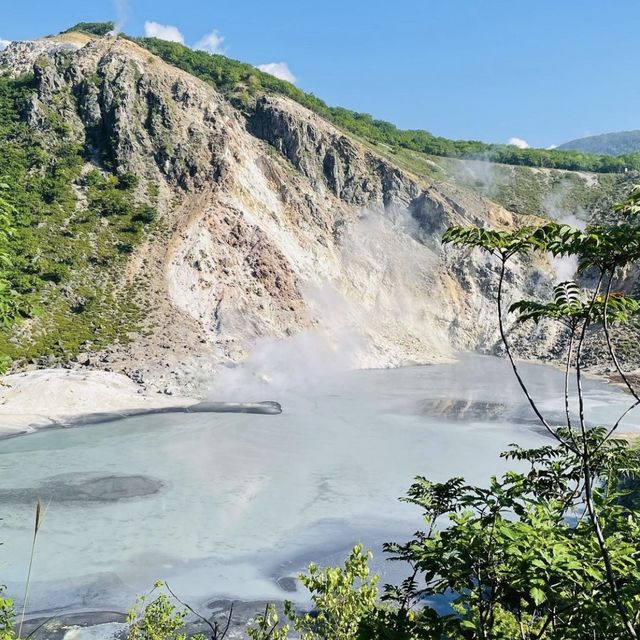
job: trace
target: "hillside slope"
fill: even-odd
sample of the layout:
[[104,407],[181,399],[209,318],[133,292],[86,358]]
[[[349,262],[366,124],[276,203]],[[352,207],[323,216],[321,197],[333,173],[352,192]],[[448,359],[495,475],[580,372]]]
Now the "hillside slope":
[[614,132],[590,136],[569,141],[569,142],[559,145],[558,149],[616,156],[627,154],[638,153],[640,150],[640,130]]
[[374,118],[369,114],[356,112],[340,107],[331,107],[311,93],[307,93],[290,83],[263,72],[251,65],[224,56],[191,49],[185,45],[156,38],[131,38],[136,42],[169,63],[204,80],[237,104],[249,107],[256,92],[264,91],[272,95],[288,97],[324,118],[350,135],[359,137],[371,143],[388,145],[397,150],[401,149],[440,157],[472,159],[512,165],[576,171],[592,171],[602,173],[618,173],[624,170],[640,170],[640,155],[634,154],[616,157],[553,149],[530,148],[522,149],[512,145],[492,144],[471,140],[454,140],[434,135],[424,130],[401,130],[391,123]]
[[[85,239],[88,247],[61,277],[31,291],[44,308],[52,295],[68,302],[54,319],[43,312],[2,331],[19,367],[27,357],[37,365],[54,357],[42,332],[56,335],[59,325],[82,326],[88,305],[70,303],[99,276],[114,303],[93,314],[90,325],[98,333],[111,326],[101,343],[87,337],[74,345],[76,363],[128,373],[135,380],[169,391],[202,389],[217,365],[239,361],[262,349],[270,357],[274,342],[297,334],[311,336],[297,354],[304,359],[331,352],[348,366],[391,366],[449,357],[457,350],[492,349],[497,339],[493,318],[494,264],[477,254],[462,267],[458,253],[443,248],[438,237],[449,224],[485,224],[507,228],[522,221],[518,215],[451,183],[432,183],[401,169],[302,106],[285,97],[264,96],[245,114],[209,85],[165,63],[129,40],[66,34],[62,37],[10,45],[0,56],[3,74],[27,83],[27,98],[21,117],[46,149],[63,139],[78,148],[77,166],[66,175],[70,190],[63,222],[49,226],[50,235],[66,224],[69,250],[75,250],[80,226],[94,215],[96,223]],[[549,267],[541,263],[529,278],[518,265],[508,279],[510,296],[539,292],[550,277]],[[122,247],[122,233],[132,236],[103,269],[92,252],[100,238],[110,247]],[[114,311],[122,306],[135,308],[135,321],[121,334]],[[49,245],[53,263],[64,263],[66,258]],[[48,224],[32,212],[30,225]],[[155,215],[145,214],[151,201]]]

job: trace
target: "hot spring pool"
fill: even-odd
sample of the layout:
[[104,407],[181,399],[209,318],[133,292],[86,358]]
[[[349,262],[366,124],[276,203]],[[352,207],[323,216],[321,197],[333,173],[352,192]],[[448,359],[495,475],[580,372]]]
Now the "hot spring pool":
[[[455,364],[352,372],[286,390],[265,388],[263,396],[242,399],[281,401],[284,413],[274,416],[242,414],[176,414],[147,416],[77,428],[48,430],[0,441],[0,542],[0,577],[19,600],[27,570],[36,497],[48,504],[36,550],[29,609],[32,613],[48,610],[127,609],[136,593],[147,590],[157,578],[167,579],[180,595],[197,604],[213,596],[253,600],[303,596],[282,591],[282,577],[294,575],[312,559],[318,563],[340,562],[354,542],[362,541],[378,554],[374,569],[388,572],[379,550],[383,540],[402,540],[422,525],[419,510],[397,501],[418,473],[439,481],[458,474],[477,484],[512,465],[497,457],[510,443],[539,446],[545,440],[504,361],[474,355]],[[521,369],[544,408],[556,415],[562,414],[562,373],[549,367],[526,365]],[[628,403],[620,389],[587,380],[588,407],[592,421],[608,421]],[[640,429],[640,415],[632,414],[622,426],[625,431]],[[217,400],[238,399],[231,393],[218,392]]]

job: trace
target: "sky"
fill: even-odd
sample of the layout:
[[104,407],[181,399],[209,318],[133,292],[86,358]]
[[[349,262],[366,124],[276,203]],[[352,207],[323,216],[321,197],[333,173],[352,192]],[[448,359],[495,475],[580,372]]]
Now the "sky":
[[546,147],[596,133],[640,128],[640,48],[636,44],[640,23],[640,0],[296,0],[0,0],[0,41],[31,38],[59,32],[80,21],[121,20],[124,31],[132,35],[152,34],[228,55],[288,79],[331,104],[366,112],[404,128],[420,128],[445,137]]

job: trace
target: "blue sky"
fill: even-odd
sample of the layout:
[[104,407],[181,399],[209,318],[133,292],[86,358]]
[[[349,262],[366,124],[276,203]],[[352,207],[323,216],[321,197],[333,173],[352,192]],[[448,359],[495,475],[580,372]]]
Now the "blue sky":
[[367,112],[405,128],[422,128],[447,137],[502,142],[517,136],[535,146],[548,146],[586,135],[609,131],[640,128],[640,47],[636,46],[640,21],[639,0],[397,0],[393,2],[374,0],[37,0],[1,0],[0,39],[23,39],[57,32],[79,21],[116,19],[118,1],[125,16],[124,30],[133,35],[144,34],[146,21],[176,28],[166,33],[180,35],[190,47],[212,33],[205,45],[222,48],[227,55],[254,64],[286,63],[299,86],[333,104]]

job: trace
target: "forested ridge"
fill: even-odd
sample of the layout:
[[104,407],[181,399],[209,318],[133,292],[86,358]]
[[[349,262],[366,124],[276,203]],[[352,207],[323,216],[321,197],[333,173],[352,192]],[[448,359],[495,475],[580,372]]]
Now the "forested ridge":
[[312,93],[308,93],[290,83],[263,72],[251,65],[220,55],[194,50],[178,43],[152,38],[131,38],[136,42],[169,63],[204,80],[226,95],[236,98],[245,108],[250,109],[253,97],[262,92],[283,95],[314,111],[342,129],[374,143],[388,145],[432,155],[456,158],[480,159],[497,163],[578,171],[614,173],[640,169],[640,153],[635,153],[618,156],[600,155],[574,151],[530,148],[522,149],[512,145],[483,143],[479,141],[453,140],[434,135],[424,130],[403,130],[388,122],[377,119],[366,113],[360,113],[341,107],[331,107]]
[[[577,171],[612,173],[640,170],[640,153],[628,153],[615,156],[563,149],[519,148],[513,145],[487,143],[474,140],[454,140],[435,135],[425,130],[402,130],[391,123],[374,117],[367,113],[358,112],[338,106],[329,106],[320,98],[295,86],[291,83],[264,72],[252,65],[220,55],[192,49],[182,44],[155,38],[125,36],[171,64],[209,83],[224,94],[236,100],[248,110],[257,94],[264,92],[285,96],[310,109],[346,131],[370,142],[442,157],[477,159],[496,163]],[[77,31],[103,36],[115,27],[112,22],[99,23],[79,23],[66,31]]]

